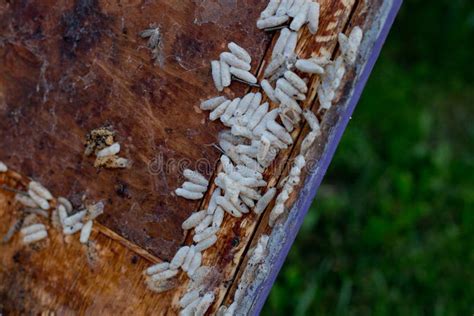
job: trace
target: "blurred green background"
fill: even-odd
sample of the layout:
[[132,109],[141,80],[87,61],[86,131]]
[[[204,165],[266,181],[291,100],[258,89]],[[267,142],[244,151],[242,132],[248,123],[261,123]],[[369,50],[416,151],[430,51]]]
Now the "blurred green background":
[[264,308],[263,315],[474,315],[474,0],[407,1],[403,4],[363,94],[310,211]]

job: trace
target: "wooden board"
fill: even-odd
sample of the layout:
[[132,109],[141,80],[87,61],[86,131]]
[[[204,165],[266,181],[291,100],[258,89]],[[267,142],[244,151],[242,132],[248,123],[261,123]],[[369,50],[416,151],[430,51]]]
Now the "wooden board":
[[[188,166],[199,169],[210,176],[215,172],[219,153],[213,146],[223,125],[207,120],[207,114],[198,109],[199,100],[215,95],[209,72],[209,61],[217,58],[228,42],[234,41],[249,49],[254,58],[252,70],[268,62],[272,34],[256,30],[254,22],[265,3],[257,1],[196,1],[116,2],[80,0],[56,2],[0,3],[0,74],[0,126],[0,159],[23,176],[10,172],[0,178],[0,182],[20,189],[27,183],[26,176],[40,180],[56,195],[68,196],[77,206],[85,193],[90,200],[106,202],[106,211],[96,226],[89,246],[81,246],[76,238],[64,238],[51,228],[49,240],[36,246],[23,247],[16,236],[11,243],[0,245],[0,311],[21,312],[99,313],[177,314],[176,304],[188,284],[187,276],[180,275],[173,290],[157,295],[146,289],[141,271],[151,263],[170,259],[178,247],[192,240],[181,230],[181,222],[201,204],[178,198],[171,192],[183,181],[179,171]],[[209,313],[214,313],[222,302],[229,303],[245,265],[245,253],[259,235],[272,233],[268,226],[268,212],[260,218],[252,214],[241,219],[226,217],[217,245],[204,253],[204,263],[212,268],[207,284],[218,295]],[[383,6],[381,1],[321,0],[321,24],[317,36],[311,36],[306,29],[300,32],[297,51],[304,57],[335,53],[338,32],[361,24],[366,32],[379,27],[380,17],[376,14]],[[132,160],[132,166],[125,170],[95,170],[92,159],[83,155],[84,136],[90,129],[109,123],[116,129],[126,157]],[[159,24],[162,34],[161,56],[154,65],[145,41],[136,34],[152,23]],[[310,154],[316,166],[330,139],[330,133],[343,113],[336,106],[323,119],[324,136]],[[18,207],[12,200],[13,194],[1,191],[0,196],[0,233],[4,233],[19,214]],[[270,184],[275,185],[287,170],[289,160],[296,152],[297,145],[279,155],[276,165],[266,176]],[[317,110],[316,93],[319,78],[311,77],[309,100],[303,105]],[[242,95],[247,89],[243,84],[234,83],[224,92],[231,97]],[[302,125],[291,135],[300,140],[308,128]],[[347,84],[357,77],[356,68],[344,78]],[[350,92],[342,89],[341,101]],[[298,189],[290,200],[297,200]],[[204,201],[205,207],[210,191]]]

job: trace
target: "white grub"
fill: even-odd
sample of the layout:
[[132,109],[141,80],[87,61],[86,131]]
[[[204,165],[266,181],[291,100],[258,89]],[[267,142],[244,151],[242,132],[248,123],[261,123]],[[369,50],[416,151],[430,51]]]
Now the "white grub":
[[92,230],[93,225],[93,221],[92,220],[88,220],[84,225],[81,230],[80,239],[80,243],[85,244],[87,243],[90,237]]
[[255,93],[253,98],[250,103],[249,107],[245,113],[238,121],[242,126],[247,126],[248,122],[252,116],[259,106],[262,99],[262,95],[260,92],[256,92],[258,93]]
[[277,16],[281,16],[286,15],[288,3],[288,0],[281,0],[280,4],[275,14]]
[[206,210],[201,210],[201,211],[193,213],[182,223],[182,229],[184,230],[188,230],[198,225],[207,215],[207,214]]
[[119,143],[115,143],[105,148],[104,148],[97,152],[96,156],[100,158],[101,157],[112,156],[118,154],[120,151],[120,145]]
[[196,245],[195,247],[195,254],[189,266],[189,268],[187,272],[189,277],[193,277],[192,276],[201,265],[202,261],[202,256],[201,252],[196,249]]
[[242,195],[240,198],[245,205],[249,208],[253,208],[255,205],[255,204],[253,200],[246,196]]
[[360,44],[362,39],[363,33],[361,27],[356,26],[352,30],[348,37],[341,33],[338,35],[338,39],[341,50],[345,61],[348,65],[352,65],[355,61]]
[[261,173],[253,169],[251,169],[243,165],[237,165],[236,167],[236,171],[240,173],[243,177],[247,177],[251,178],[262,179],[263,177]]
[[233,180],[237,181],[240,185],[252,188],[266,186],[267,182],[263,180],[254,178],[247,177],[243,177],[240,173],[236,172],[233,172],[230,176]]
[[278,103],[278,101],[275,96],[273,87],[270,84],[268,80],[264,79],[265,80],[262,80],[260,85],[267,96],[272,102],[277,103]]
[[38,207],[38,204],[31,198],[30,197],[20,193],[17,193],[15,196],[15,200],[24,206],[34,208]]
[[34,224],[23,228],[20,230],[21,234],[25,235],[29,235],[30,234],[35,233],[42,230],[46,230],[46,229],[45,225],[41,224]]
[[261,173],[265,172],[264,171],[264,169],[258,162],[258,161],[246,155],[242,155],[238,156],[240,157],[242,164]]
[[286,130],[286,129],[273,120],[269,120],[268,122],[267,120],[267,127],[269,130],[271,132],[282,141],[286,144],[290,145],[294,142],[291,136]]
[[252,60],[250,55],[249,54],[245,49],[238,45],[234,42],[230,42],[228,45],[229,50],[237,57],[247,63],[250,64]]
[[154,282],[162,280],[166,280],[171,278],[177,275],[179,271],[180,270],[173,270],[169,269],[162,272],[157,273],[151,276],[151,280]]
[[284,75],[285,78],[296,88],[302,93],[307,93],[308,89],[306,84],[303,79],[301,79],[298,75],[291,71],[286,71]]
[[227,121],[233,116],[241,100],[240,98],[234,98],[228,106],[223,115],[220,117],[221,121],[225,123]]
[[257,28],[262,29],[264,29],[274,27],[283,24],[288,21],[289,17],[285,15],[283,16],[273,16],[263,19],[259,19],[257,22]]
[[230,69],[230,73],[234,76],[246,82],[253,84],[257,83],[257,79],[253,74],[248,71],[238,68],[231,66]]
[[264,73],[264,77],[267,78],[271,76],[276,73],[279,68],[285,63],[285,59],[283,55],[279,53],[274,57],[272,57],[272,59],[265,69]]
[[249,130],[253,130],[260,122],[264,116],[268,113],[269,105],[267,102],[265,102],[257,108],[258,109],[254,112],[247,125],[247,127]]
[[201,299],[201,297],[199,297],[196,299],[187,306],[187,307],[180,311],[179,316],[194,316],[195,314],[195,310]]
[[257,156],[257,159],[260,163],[260,161],[264,160],[267,155],[270,148],[271,144],[270,140],[267,137],[263,136],[262,135],[260,144],[259,149]]
[[209,292],[205,294],[198,304],[195,309],[195,316],[204,316],[206,312],[214,300],[215,298],[215,296],[213,292]]
[[298,70],[306,73],[317,74],[321,75],[324,74],[324,68],[320,65],[319,65],[311,59],[299,59],[295,64],[295,66]]
[[282,122],[286,130],[291,133],[294,129],[294,125],[292,121],[286,115],[282,113],[279,114],[279,115]]
[[223,210],[235,217],[241,217],[242,215],[242,213],[238,211],[236,207],[228,200],[225,197],[221,196],[216,199],[216,200],[219,206],[221,206]]
[[185,177],[190,181],[196,184],[202,185],[207,187],[209,183],[207,179],[201,174],[199,172],[188,169],[185,169],[183,172],[184,177]]
[[215,211],[213,215],[212,226],[213,227],[219,228],[222,224],[224,217],[224,210],[221,208],[223,207],[218,206]]
[[203,231],[207,228],[212,224],[212,220],[213,216],[211,215],[206,215],[206,216],[201,222],[200,224],[195,227],[195,233],[199,233]]
[[306,120],[312,131],[320,131],[320,126],[319,121],[315,114],[310,110],[306,109],[303,113],[303,115]]
[[221,83],[223,87],[227,87],[230,86],[231,82],[230,66],[224,61],[220,59]]
[[304,4],[306,0],[295,0],[293,4],[289,10],[288,10],[287,14],[291,17],[296,17],[299,12],[300,12],[301,8]]
[[254,93],[248,93],[243,97],[234,113],[234,116],[239,117],[243,116],[245,114],[249,107],[255,95]]
[[284,204],[277,204],[272,210],[270,214],[269,221],[269,226],[272,227],[273,227],[275,223],[279,216],[283,214],[285,209],[284,206]]
[[86,206],[87,212],[87,218],[91,220],[93,220],[103,213],[105,205],[101,200],[100,202],[99,202]]
[[307,22],[310,1],[304,1],[303,5],[300,8],[297,14],[294,18],[290,25],[290,28],[295,31],[299,31],[303,25]]
[[87,213],[87,211],[86,210],[82,210],[64,219],[64,225],[69,226],[70,226],[74,225],[79,222],[84,218]]
[[305,95],[301,93],[294,87],[284,78],[279,78],[276,83],[276,87],[281,89],[284,93],[291,97],[301,101],[306,99]]
[[262,19],[264,19],[273,16],[276,12],[279,6],[280,2],[280,0],[270,0],[266,8],[261,12],[260,17]]
[[189,269],[191,263],[196,253],[195,250],[195,246],[193,245],[191,246],[190,246],[189,250],[187,253],[183,263],[181,267],[183,271],[187,272]]
[[196,289],[188,292],[180,299],[179,304],[181,308],[184,308],[194,301],[198,298],[199,298],[199,290]]
[[7,172],[8,170],[8,168],[6,164],[1,161],[0,162],[0,172]]
[[[288,148],[288,145],[280,140],[279,138],[270,132],[269,131],[265,131],[262,133],[262,137],[264,137],[269,140],[272,146],[277,148],[280,149],[284,149]],[[270,149],[269,149],[264,159],[262,160],[266,160],[268,156]]]
[[29,189],[34,191],[38,195],[44,199],[48,200],[52,200],[53,199],[53,195],[51,194],[49,190],[46,189],[43,185],[38,182],[34,181],[31,181],[28,186]]
[[183,265],[184,261],[186,258],[187,253],[189,252],[190,248],[189,246],[183,246],[176,252],[175,256],[171,260],[169,268],[172,270],[173,270],[177,269]]
[[223,102],[227,100],[224,96],[218,96],[201,102],[200,107],[201,110],[213,110],[223,103]]
[[291,32],[285,47],[283,53],[284,56],[288,58],[292,58],[295,54],[295,51],[297,43],[298,33],[294,32]]
[[317,137],[321,134],[315,131],[312,131],[306,135],[301,144],[301,147],[300,152],[304,154],[305,153],[306,153],[315,141]]
[[156,49],[159,43],[161,37],[160,32],[158,27],[151,27],[153,28],[146,29],[141,32],[140,33],[139,35],[143,38],[149,38],[148,43],[148,47],[151,49]]
[[[237,136],[241,136],[249,139],[253,139],[254,137],[253,133],[246,127],[241,126],[237,125],[233,125],[231,129],[232,134]],[[236,147],[241,146],[243,145],[239,145]],[[236,149],[239,154],[237,147]]]
[[162,292],[168,291],[176,287],[178,283],[174,280],[167,279],[167,280],[154,281],[150,279],[147,279],[146,282],[147,288],[156,293],[164,293]]
[[60,222],[62,226],[65,226],[64,221],[68,216],[68,213],[65,206],[61,204],[59,204],[57,210],[58,210],[58,214]]
[[45,210],[48,210],[50,207],[49,202],[45,199],[40,196],[34,191],[30,189],[29,188],[28,193],[29,197],[41,208]]
[[251,69],[251,65],[248,63],[238,58],[238,57],[231,53],[228,52],[224,52],[220,54],[220,59],[228,64],[231,68],[232,70],[232,67],[246,71],[248,71]]
[[243,142],[243,140],[241,137],[237,137],[231,134],[230,130],[227,129],[222,131],[219,133],[219,137],[220,141],[221,139],[225,140],[233,145],[235,145],[239,144]]
[[319,25],[320,7],[319,3],[311,1],[309,5],[307,20],[308,18],[308,27],[311,34],[316,34],[318,30]]
[[58,203],[64,206],[67,213],[71,213],[73,211],[73,207],[72,204],[67,198],[63,197],[58,197],[57,200]]
[[209,204],[207,208],[207,214],[209,215],[213,215],[217,207],[216,197],[221,195],[221,191],[220,188],[216,188],[212,194],[210,199]]
[[195,192],[202,193],[207,191],[207,187],[197,184],[190,182],[185,182],[181,185],[183,189],[191,192]]
[[280,32],[280,34],[273,48],[271,57],[272,61],[278,57],[278,55],[279,55],[283,56],[284,50],[286,46],[291,33],[291,31],[287,28],[283,28]]
[[[258,147],[250,145],[245,145],[241,144],[236,146],[236,152],[239,154],[244,154],[254,158],[257,156],[258,152]],[[250,133],[251,133],[248,129],[246,130]],[[241,126],[240,128],[242,128]],[[233,128],[234,130],[234,127]]]
[[149,267],[145,270],[145,274],[150,276],[151,275],[162,272],[169,269],[169,263],[167,262],[163,262],[151,266]]
[[275,120],[278,116],[279,110],[277,109],[272,109],[274,110],[270,111],[267,113],[265,115],[258,124],[253,130],[253,132],[256,136],[260,137],[267,128],[266,127],[268,121],[271,120]]
[[46,238],[47,238],[48,234],[46,230],[41,230],[34,233],[24,236],[22,240],[22,243],[26,245],[27,244],[28,244],[42,240]]
[[78,232],[82,229],[83,225],[81,222],[78,222],[71,226],[65,226],[63,229],[63,234],[66,235],[70,235],[74,234]]
[[230,105],[231,101],[232,100],[226,100],[214,109],[209,115],[209,119],[212,121],[213,121],[221,117],[225,112],[228,106]]
[[200,252],[205,250],[209,248],[215,244],[217,240],[217,236],[216,235],[212,235],[207,238],[201,241],[195,245],[195,249]]
[[274,197],[276,193],[276,189],[274,188],[270,188],[258,201],[254,210],[254,211],[256,214],[260,214],[263,212]]
[[221,64],[219,61],[215,60],[211,61],[211,72],[214,84],[217,90],[220,92],[223,90],[223,86],[221,76]]
[[218,228],[212,226],[207,228],[201,232],[194,235],[193,237],[193,241],[197,243],[198,243],[206,239],[212,235],[216,234],[218,232]]
[[220,159],[221,163],[223,167],[224,172],[228,174],[229,174],[234,171],[234,167],[228,156],[224,155],[222,155]]

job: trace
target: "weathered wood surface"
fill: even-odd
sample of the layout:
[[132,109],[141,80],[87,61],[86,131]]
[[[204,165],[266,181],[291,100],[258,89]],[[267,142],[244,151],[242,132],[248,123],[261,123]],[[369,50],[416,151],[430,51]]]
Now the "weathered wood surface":
[[[19,245],[17,236],[10,244],[0,246],[0,311],[30,312],[53,311],[69,314],[130,312],[136,314],[177,314],[176,304],[188,284],[187,276],[181,275],[174,290],[159,295],[146,290],[141,272],[150,263],[169,259],[183,242],[190,243],[191,235],[186,237],[180,226],[188,214],[199,207],[199,202],[189,202],[170,193],[182,182],[177,161],[192,163],[206,158],[209,173],[213,172],[219,153],[212,146],[222,125],[207,121],[207,114],[197,109],[199,100],[216,94],[209,73],[209,62],[224,50],[227,42],[234,41],[249,49],[254,59],[253,69],[268,60],[271,35],[257,30],[254,22],[265,3],[256,1],[240,1],[238,10],[231,1],[226,8],[217,1],[197,1],[182,3],[177,1],[139,2],[97,2],[92,1],[60,2],[50,8],[45,1],[0,5],[0,74],[0,111],[0,159],[24,175],[40,180],[57,195],[64,195],[79,203],[83,193],[93,200],[106,200],[106,213],[95,228],[90,247],[79,245],[77,238],[64,238],[51,228],[49,241],[36,246],[26,247]],[[267,214],[259,218],[252,213],[241,219],[226,217],[217,245],[204,253],[204,264],[213,267],[208,280],[210,289],[216,289],[217,298],[211,309],[211,315],[222,302],[229,304],[245,262],[243,258],[251,243],[263,233],[269,233]],[[305,28],[300,35],[297,51],[304,57],[335,53],[338,33],[349,27],[347,21],[370,28],[374,22],[364,12],[376,10],[382,1],[321,0],[320,30],[315,38]],[[84,134],[105,122],[113,125],[128,158],[134,162],[130,169],[96,171],[91,160],[83,155]],[[160,25],[163,33],[162,59],[153,67],[149,51],[136,33],[154,22]],[[11,194],[0,192],[0,235],[5,232],[18,211]],[[274,167],[266,176],[272,186],[284,175],[289,160],[298,151],[299,141],[296,146],[280,154]],[[324,135],[311,154],[316,160],[325,146],[328,132],[340,113],[334,107],[323,119]],[[316,76],[311,79],[310,96],[304,106],[317,109],[318,103],[314,102],[318,80]],[[231,96],[240,96],[247,88],[235,83],[225,92]],[[1,181],[20,187],[27,182],[19,183],[11,177],[1,177]],[[300,138],[308,129],[303,126],[293,133],[294,138]],[[159,164],[171,161],[171,168],[162,173]],[[348,74],[345,80],[352,80],[355,74]],[[290,201],[298,197],[295,191]]]

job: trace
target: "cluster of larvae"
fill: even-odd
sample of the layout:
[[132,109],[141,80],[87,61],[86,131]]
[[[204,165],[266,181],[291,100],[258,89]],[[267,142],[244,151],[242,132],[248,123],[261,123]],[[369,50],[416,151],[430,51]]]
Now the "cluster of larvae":
[[100,127],[89,132],[86,136],[86,142],[85,155],[88,156],[94,154],[96,157],[94,165],[97,168],[103,167],[108,168],[125,168],[129,165],[129,161],[125,158],[119,157],[118,154],[120,152],[121,148],[120,144],[114,140],[115,136],[115,131],[108,127]]

